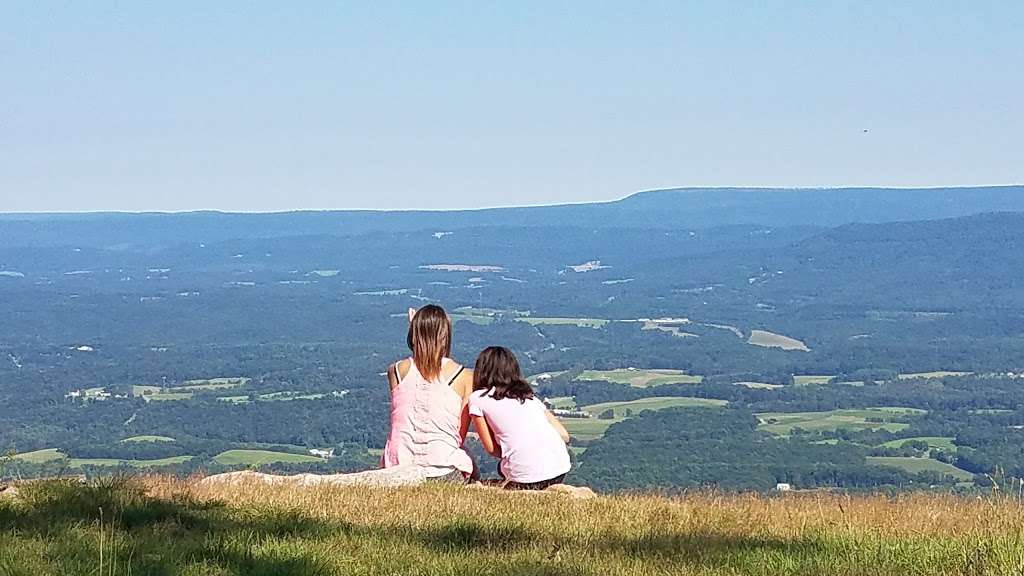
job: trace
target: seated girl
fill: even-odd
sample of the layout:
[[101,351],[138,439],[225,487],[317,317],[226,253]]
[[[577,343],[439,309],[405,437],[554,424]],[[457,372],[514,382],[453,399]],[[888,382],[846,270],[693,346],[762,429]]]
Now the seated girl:
[[483,446],[488,453],[500,459],[499,472],[506,481],[505,487],[511,489],[542,490],[554,484],[561,484],[572,466],[566,445],[570,436],[564,427],[534,394],[532,388],[522,375],[517,359],[511,351],[502,347],[487,347],[477,359],[473,375],[473,392],[469,400],[469,413]]

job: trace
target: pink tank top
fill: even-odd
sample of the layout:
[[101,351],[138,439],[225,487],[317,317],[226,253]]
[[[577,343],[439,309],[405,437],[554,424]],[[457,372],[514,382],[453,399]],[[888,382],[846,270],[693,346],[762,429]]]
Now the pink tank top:
[[[448,381],[436,380],[428,381],[420,373],[414,362],[410,358],[410,369],[392,391],[391,428],[382,458],[382,466],[386,468],[404,465],[414,465],[438,469],[456,469],[468,474],[472,472],[473,466],[471,458],[462,448],[460,429],[463,400],[451,387]],[[442,362],[442,369],[452,361],[446,357]]]

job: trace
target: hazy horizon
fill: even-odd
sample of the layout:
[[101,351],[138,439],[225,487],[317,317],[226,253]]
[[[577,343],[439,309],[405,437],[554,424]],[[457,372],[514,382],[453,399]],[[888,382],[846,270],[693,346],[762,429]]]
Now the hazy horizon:
[[963,186],[814,186],[798,187],[724,186],[676,187],[641,190],[610,199],[526,204],[514,204],[437,208],[353,208],[347,207],[256,210],[232,209],[223,209],[131,210],[36,210],[14,211],[0,210],[0,215],[6,216],[27,215],[74,215],[105,214],[176,214],[199,213],[246,214],[271,214],[313,212],[458,212],[496,210],[512,208],[532,208],[575,205],[598,204],[621,201],[639,194],[666,192],[709,191],[801,191],[816,192],[852,190],[916,191],[927,190],[967,190],[993,188],[1009,188],[1024,187],[1023,183],[1009,183],[1007,184],[986,184]]
[[747,2],[622,5],[522,3],[513,5],[376,3],[231,6],[190,2],[162,5],[32,3],[5,7],[0,24],[0,71],[13,85],[0,93],[0,210],[4,213],[128,211],[448,210],[610,201],[648,190],[683,188],[972,187],[1024,182],[1018,135],[1024,132],[1024,43],[1017,32],[1024,21],[1024,4],[994,0],[959,5],[920,1],[877,5],[841,2],[759,5]]

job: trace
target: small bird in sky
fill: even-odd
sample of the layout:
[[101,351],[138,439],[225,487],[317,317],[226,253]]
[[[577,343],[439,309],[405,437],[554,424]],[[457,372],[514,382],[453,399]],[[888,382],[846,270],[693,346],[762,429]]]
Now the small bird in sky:
[[868,133],[869,131],[869,129],[865,129],[867,128],[863,129],[862,128],[862,133]]

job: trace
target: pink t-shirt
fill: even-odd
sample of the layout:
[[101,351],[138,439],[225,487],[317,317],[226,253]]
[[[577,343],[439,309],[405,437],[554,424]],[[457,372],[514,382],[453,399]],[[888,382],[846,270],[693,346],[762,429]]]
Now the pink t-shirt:
[[497,401],[489,395],[490,390],[477,390],[471,396],[469,402],[469,414],[484,417],[501,449],[502,458],[500,464],[501,472],[507,480],[522,483],[531,483],[549,480],[568,472],[572,466],[566,445],[546,417],[546,408],[540,400],[533,398],[521,403],[518,399],[506,398]]

